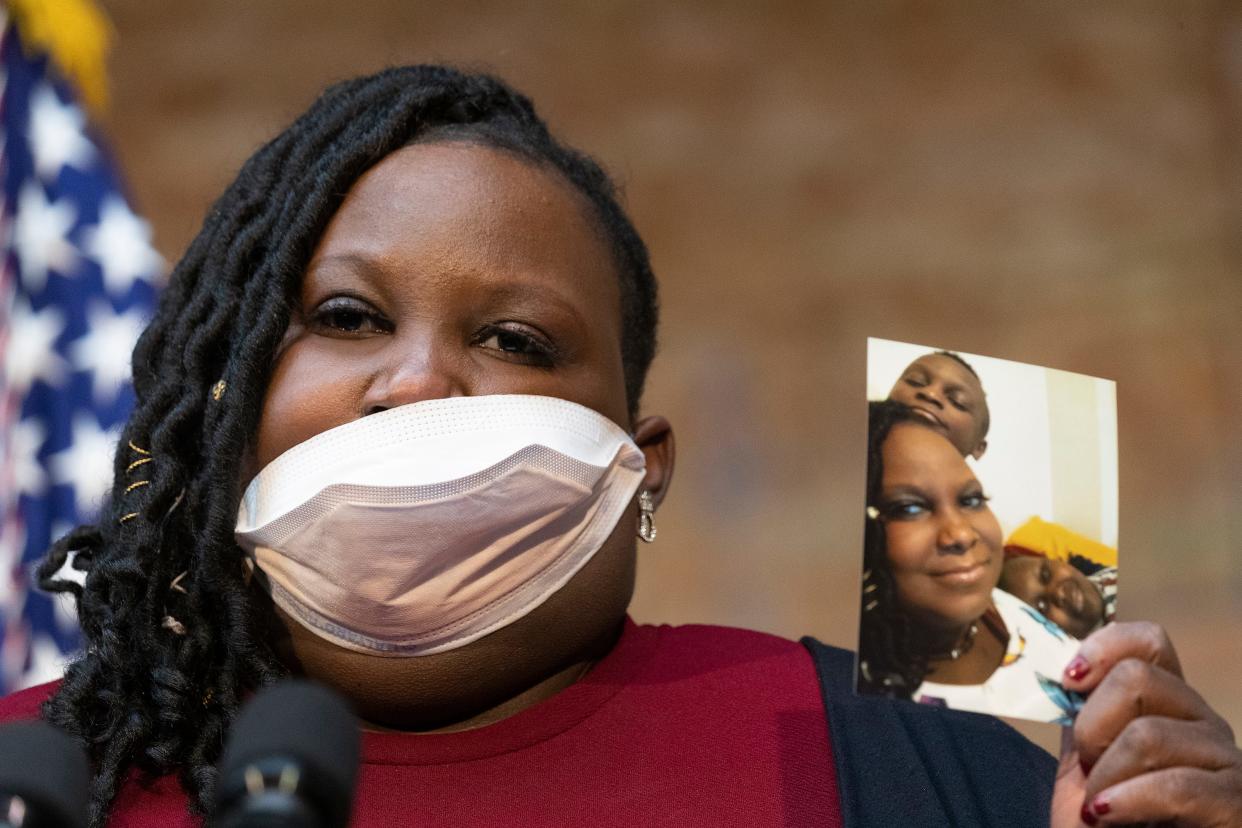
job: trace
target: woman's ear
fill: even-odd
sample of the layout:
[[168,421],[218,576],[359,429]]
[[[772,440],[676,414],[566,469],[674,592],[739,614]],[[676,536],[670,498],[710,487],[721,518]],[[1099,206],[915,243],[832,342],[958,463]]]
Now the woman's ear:
[[646,462],[646,472],[640,489],[649,492],[656,506],[660,505],[671,483],[675,459],[674,439],[671,425],[665,417],[656,415],[640,418],[634,426],[633,440],[644,453]]

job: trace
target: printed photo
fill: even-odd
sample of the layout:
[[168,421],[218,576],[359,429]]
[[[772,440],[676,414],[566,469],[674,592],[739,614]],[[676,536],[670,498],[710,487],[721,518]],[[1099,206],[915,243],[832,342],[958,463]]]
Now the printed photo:
[[869,339],[867,373],[868,427],[864,551],[857,681],[859,692],[885,695],[938,706],[1064,724],[1071,722],[1081,700],[1061,687],[1060,678],[1082,639],[1113,619],[1116,609],[1118,505],[1115,383],[1104,379],[935,347]]

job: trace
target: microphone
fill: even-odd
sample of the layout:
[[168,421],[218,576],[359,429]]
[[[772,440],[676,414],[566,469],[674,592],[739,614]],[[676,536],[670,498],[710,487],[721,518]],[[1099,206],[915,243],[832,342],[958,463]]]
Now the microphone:
[[352,797],[359,761],[359,731],[355,718],[346,703],[326,688],[303,681],[286,681],[260,692],[242,709],[223,752],[215,805],[209,823],[214,828],[346,828],[350,814]]
[[87,757],[82,747],[66,733],[42,721],[11,723],[0,727],[0,828],[86,828],[88,817],[87,808],[90,773]]

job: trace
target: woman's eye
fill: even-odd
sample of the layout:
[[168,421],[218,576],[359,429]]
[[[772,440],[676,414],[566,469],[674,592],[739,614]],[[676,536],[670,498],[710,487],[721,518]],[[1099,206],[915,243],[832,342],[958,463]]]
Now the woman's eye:
[[314,314],[313,321],[319,326],[337,332],[349,334],[359,334],[389,332],[392,328],[385,318],[369,306],[357,300],[341,298],[328,301],[319,307]]
[[960,500],[960,504],[964,508],[975,510],[985,508],[989,500],[987,496],[981,492],[965,494]]
[[888,504],[882,510],[885,515],[892,519],[910,519],[918,517],[929,511],[925,504],[915,501],[901,501]]
[[960,411],[967,413],[970,411],[968,405],[958,399],[950,398],[950,402],[954,407]]
[[1039,579],[1041,585],[1046,585],[1050,583],[1051,579],[1051,570],[1047,563],[1043,563],[1040,568]]
[[535,333],[510,327],[488,326],[476,337],[476,346],[503,353],[506,357],[528,364],[544,367],[550,367],[555,363],[556,352],[553,346]]

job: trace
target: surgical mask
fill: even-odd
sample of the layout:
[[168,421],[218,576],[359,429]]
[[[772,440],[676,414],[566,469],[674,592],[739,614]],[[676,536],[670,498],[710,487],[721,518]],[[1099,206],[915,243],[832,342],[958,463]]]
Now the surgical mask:
[[322,433],[276,457],[249,484],[240,504],[236,535],[277,606],[317,635],[350,650],[383,656],[418,656],[455,649],[514,622],[541,605],[589,561],[612,532],[645,475],[644,455],[630,437],[612,421],[589,408],[558,398],[500,394],[431,400],[390,409]]

